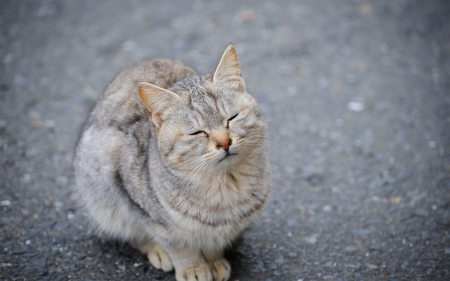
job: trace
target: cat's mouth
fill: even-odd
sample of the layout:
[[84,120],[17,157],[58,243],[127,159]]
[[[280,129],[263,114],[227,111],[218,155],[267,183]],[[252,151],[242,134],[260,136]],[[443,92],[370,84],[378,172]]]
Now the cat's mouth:
[[237,155],[237,153],[231,153],[227,151],[225,156],[218,161],[219,163],[226,159],[227,158],[228,158],[234,155]]

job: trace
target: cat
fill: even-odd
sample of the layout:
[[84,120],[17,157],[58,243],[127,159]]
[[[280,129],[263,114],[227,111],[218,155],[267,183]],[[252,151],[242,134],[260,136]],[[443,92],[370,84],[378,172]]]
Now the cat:
[[239,67],[238,57],[234,46],[230,44],[226,49],[214,72],[206,75],[198,75],[193,69],[178,61],[163,59],[146,60],[118,74],[99,99],[89,117],[77,146],[74,163],[77,191],[97,234],[102,237],[117,239],[126,242],[146,255],[153,266],[164,271],[175,270],[176,281],[197,281],[228,280],[231,272],[230,263],[223,257],[223,252],[245,228],[254,221],[265,205],[271,189],[271,171],[265,144],[266,125],[262,118],[258,103],[247,91]]

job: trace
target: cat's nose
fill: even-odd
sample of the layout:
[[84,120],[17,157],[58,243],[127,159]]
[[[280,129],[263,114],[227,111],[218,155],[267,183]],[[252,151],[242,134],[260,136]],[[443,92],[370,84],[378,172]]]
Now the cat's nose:
[[225,151],[227,151],[229,150],[229,146],[232,144],[232,140],[229,138],[222,140],[217,142],[217,148],[218,150],[221,146]]

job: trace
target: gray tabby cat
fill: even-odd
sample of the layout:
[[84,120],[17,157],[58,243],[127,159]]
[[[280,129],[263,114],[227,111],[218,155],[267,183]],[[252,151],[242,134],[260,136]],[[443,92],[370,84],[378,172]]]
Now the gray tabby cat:
[[177,281],[229,280],[230,264],[223,256],[223,251],[257,216],[265,205],[270,189],[270,168],[264,143],[266,127],[256,101],[247,91],[238,66],[238,59],[234,46],[228,45],[214,73],[205,75],[197,75],[194,70],[180,62],[163,59],[156,59],[144,61],[120,73],[107,88],[90,115],[76,150],[75,169],[77,187],[81,200],[94,224],[99,235],[128,242],[147,256],[152,266],[167,271],[175,269]]

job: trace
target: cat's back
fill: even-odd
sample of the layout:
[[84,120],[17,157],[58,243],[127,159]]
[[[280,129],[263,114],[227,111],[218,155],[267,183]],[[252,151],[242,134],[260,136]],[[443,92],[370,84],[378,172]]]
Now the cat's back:
[[181,62],[167,59],[152,59],[145,60],[119,73],[116,77],[108,86],[103,94],[97,102],[88,120],[85,130],[94,125],[99,127],[124,126],[148,115],[147,110],[140,99],[137,89],[139,82],[146,82],[151,83],[165,89],[167,89],[177,82],[185,78],[197,74],[194,70]]
[[[98,222],[107,224],[100,227],[101,231],[111,232],[108,227],[112,225],[122,229],[123,225],[111,223],[111,216],[115,212],[127,214],[128,210],[139,209],[128,197],[126,188],[130,186],[130,181],[137,178],[140,185],[145,184],[147,180],[148,153],[150,140],[153,136],[148,111],[139,98],[138,83],[143,81],[157,85],[162,88],[169,88],[177,82],[196,73],[193,69],[180,62],[166,59],[153,59],[143,61],[119,73],[116,77],[108,86],[97,102],[86,123],[76,149],[74,164],[78,192],[82,194],[80,203],[86,206],[92,217],[96,217]],[[115,205],[113,213],[105,213],[104,210]],[[124,220],[122,224],[133,223],[132,217],[128,217],[130,221]]]

